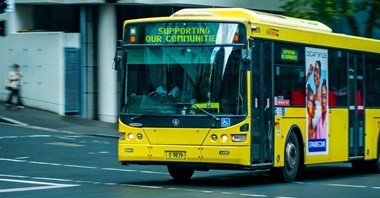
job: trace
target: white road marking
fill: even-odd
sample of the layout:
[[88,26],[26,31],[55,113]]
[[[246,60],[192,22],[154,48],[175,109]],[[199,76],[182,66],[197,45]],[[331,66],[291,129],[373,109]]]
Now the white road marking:
[[28,162],[25,160],[20,160],[12,159],[0,158],[0,161],[5,161],[18,162]]
[[6,177],[19,178],[27,178],[27,176],[13,175],[0,174],[0,177]]
[[125,169],[110,168],[102,168],[102,170],[114,171],[129,172],[137,172],[137,170]]
[[64,164],[63,166],[68,167],[78,168],[93,169],[98,169],[98,167],[87,166],[75,165]]
[[156,186],[151,186],[141,185],[127,184],[121,184],[122,186],[133,187],[145,188],[156,189],[161,189],[164,187]]
[[27,159],[31,157],[18,157],[14,159],[20,160],[23,159]]
[[72,187],[76,185],[70,185],[72,186],[66,185],[59,186],[57,185],[55,186],[49,186],[33,187],[18,188],[4,189],[0,189],[0,193],[15,192],[28,191],[37,190],[52,189],[57,188]]
[[326,184],[330,186],[343,187],[358,188],[366,188],[369,186],[354,185],[339,184]]
[[33,164],[46,165],[51,165],[51,163],[43,162],[31,161],[27,162]]
[[0,181],[17,183],[21,183],[39,185],[43,185],[45,186],[28,187],[20,188],[16,188],[0,189],[0,193],[15,192],[27,191],[36,190],[50,189],[57,188],[72,187],[76,186],[80,186],[81,185],[65,184],[61,184],[46,182],[41,182],[26,180],[7,179],[4,179],[0,178]]
[[[217,193],[225,195],[235,195],[253,197],[266,197],[269,195],[259,194],[253,194],[245,193],[241,194],[229,192],[220,192],[200,190],[189,189],[181,188],[167,188],[159,186],[152,186],[140,185],[128,184],[106,183],[99,182],[95,181],[78,181],[66,179],[51,178],[37,177],[28,177],[32,179],[46,180],[67,182],[84,183],[89,184],[112,185],[117,185],[129,187],[135,187],[155,189],[182,190],[180,191],[190,191],[206,193]],[[77,168],[98,169],[110,171],[131,172],[136,172],[150,174],[162,174],[167,175],[168,173],[159,172],[151,171],[142,171],[126,169],[110,168],[103,168],[90,166],[86,166],[65,164],[60,164],[44,162],[40,162],[24,160],[19,160],[25,157],[20,157],[17,159],[0,158],[0,161],[19,162],[26,163],[30,163],[44,165],[58,165],[68,167]],[[5,189],[10,191],[10,192],[15,191],[38,190],[51,188],[66,187],[65,185],[61,184],[56,184],[57,186],[47,186],[26,188],[14,189],[16,188],[10,189]],[[336,187],[361,188],[369,188],[373,189],[380,190],[380,186],[372,186],[374,187],[368,186],[359,185],[337,184],[323,184],[326,185]],[[21,176],[0,174],[0,178],[1,177],[28,178],[27,176]],[[311,184],[306,182],[294,182],[298,184],[305,185]],[[290,198],[285,196],[276,196],[276,198]],[[38,182],[42,185],[45,184],[50,184],[45,182]],[[0,179],[0,181],[10,181],[12,180]],[[4,190],[4,189],[0,189],[0,192],[9,192]],[[23,179],[19,181],[24,181]]]
[[73,180],[66,179],[52,178],[38,177],[31,177],[32,179],[43,180],[53,181],[68,182],[72,182]]
[[279,196],[274,197],[277,198],[294,198],[296,197],[291,197]]
[[73,143],[61,142],[49,142],[51,143],[46,143],[44,144],[58,146],[73,147],[80,147],[85,146],[85,145]]
[[160,172],[148,171],[138,171],[142,173],[153,174],[168,174],[166,173]]
[[267,195],[263,195],[253,194],[239,194],[242,196],[257,197],[267,197]]
[[15,125],[26,126],[30,126],[27,124],[14,119],[8,118],[4,116],[2,116],[2,119],[7,121]]
[[42,138],[54,137],[51,135],[30,135],[26,137],[35,138],[41,138],[44,137]]
[[4,139],[12,139],[19,138],[19,136],[3,136]]
[[117,183],[103,183],[106,185],[112,186],[119,185]]
[[228,192],[221,192],[221,194],[226,195],[232,195],[234,193]]

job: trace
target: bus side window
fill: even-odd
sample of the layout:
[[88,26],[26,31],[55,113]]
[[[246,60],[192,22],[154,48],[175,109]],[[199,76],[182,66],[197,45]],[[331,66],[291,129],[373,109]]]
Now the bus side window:
[[337,97],[335,92],[330,90],[329,89],[328,100],[329,98],[328,102],[329,106],[336,106],[337,104]]
[[292,100],[292,105],[299,106],[305,106],[306,102],[305,104],[305,95],[302,91],[298,90],[294,90],[292,91],[292,95],[291,102]]
[[[277,97],[277,105],[284,106],[288,106],[305,107],[306,103],[306,99],[305,94],[306,93],[305,86],[305,47],[301,45],[297,44],[284,43],[280,42],[276,42],[274,48],[275,79],[275,85],[274,96]],[[286,53],[291,53],[293,56],[287,56]]]
[[332,50],[329,49],[328,65],[329,83],[329,105],[330,107],[341,106],[347,106],[348,102],[347,89],[347,72],[346,51]]
[[380,55],[371,54],[367,54],[366,57],[366,70],[365,68],[366,75],[365,86],[366,90],[365,105],[368,107],[380,107],[380,99],[379,101],[380,95]]
[[275,96],[284,100],[288,100],[291,106],[305,106],[306,103],[305,98],[305,87],[304,82],[305,78],[299,75],[304,71],[304,67],[297,65],[293,66],[281,65],[276,66],[275,90]]

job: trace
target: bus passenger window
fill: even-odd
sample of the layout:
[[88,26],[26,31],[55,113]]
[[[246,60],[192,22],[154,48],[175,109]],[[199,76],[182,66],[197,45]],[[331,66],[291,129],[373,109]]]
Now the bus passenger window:
[[304,68],[301,66],[278,66],[276,67],[275,90],[275,95],[278,99],[289,100],[291,106],[305,106],[305,87],[304,82],[305,78],[299,75],[304,72]]
[[348,102],[347,89],[347,71],[346,52],[342,51],[334,50],[329,50],[328,65],[329,69],[328,74],[329,72],[329,105],[330,107],[339,106],[347,106]]
[[380,107],[380,99],[379,101],[380,95],[380,57],[378,54],[377,56],[373,54],[369,54],[367,55],[366,56],[366,67],[365,71],[366,73],[365,86],[366,90],[365,105],[368,107]]

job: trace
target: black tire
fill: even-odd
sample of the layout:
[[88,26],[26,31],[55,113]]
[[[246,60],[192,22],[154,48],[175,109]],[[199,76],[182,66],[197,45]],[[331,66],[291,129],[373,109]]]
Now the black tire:
[[272,168],[271,171],[272,176],[273,176],[283,182],[285,182],[289,183],[295,180],[296,177],[300,167],[300,152],[299,143],[297,137],[294,132],[291,132],[288,137],[285,145],[284,158],[284,167],[278,168]]
[[377,159],[369,161],[368,162],[368,166],[370,173],[380,173],[380,142],[379,142],[377,154]]
[[380,173],[380,140],[379,142],[377,154],[377,159],[366,161],[352,161],[351,163],[353,168],[356,173]]
[[182,182],[187,181],[191,178],[194,173],[195,170],[191,168],[185,167],[171,166],[167,166],[168,171],[171,176],[174,180]]

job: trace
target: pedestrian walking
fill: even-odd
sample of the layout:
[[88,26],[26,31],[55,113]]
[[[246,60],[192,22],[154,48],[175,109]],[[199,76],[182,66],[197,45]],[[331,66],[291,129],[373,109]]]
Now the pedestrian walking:
[[21,78],[23,77],[20,72],[21,67],[17,64],[14,64],[12,67],[12,71],[9,72],[7,78],[7,88],[10,92],[8,98],[8,99],[5,104],[7,106],[11,106],[13,97],[16,97],[17,99],[17,104],[16,104],[18,108],[24,108],[20,95],[21,82]]

